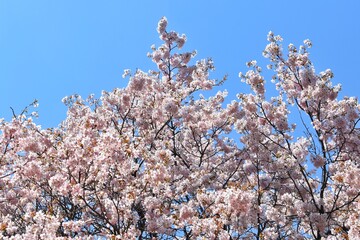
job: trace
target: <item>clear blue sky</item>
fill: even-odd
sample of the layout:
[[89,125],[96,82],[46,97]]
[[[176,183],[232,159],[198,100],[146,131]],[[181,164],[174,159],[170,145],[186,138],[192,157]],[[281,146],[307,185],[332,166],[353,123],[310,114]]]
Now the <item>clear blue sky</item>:
[[360,1],[316,0],[288,1],[284,0],[230,1],[201,0],[171,1],[131,1],[109,0],[105,1],[75,0],[50,1],[46,0],[0,0],[0,118],[11,119],[10,105],[17,113],[36,98],[40,102],[38,123],[45,127],[57,126],[65,117],[66,109],[60,101],[64,96],[78,93],[84,97],[92,93],[99,97],[102,89],[109,91],[116,87],[124,87],[127,81],[121,78],[124,69],[154,69],[155,65],[146,57],[151,45],[160,43],[156,30],[158,20],[165,15],[168,19],[170,29],[186,34],[188,38],[186,50],[198,50],[198,58],[212,57],[217,68],[213,76],[219,78],[227,73],[230,77],[224,87],[232,93],[246,91],[238,77],[238,71],[246,72],[245,62],[256,58],[264,69],[268,61],[262,58],[262,51],[267,43],[266,36],[270,30],[283,36],[285,44],[292,43],[298,46],[307,37],[313,41],[311,57],[318,72],[330,67],[335,73],[335,82],[343,84],[343,95],[358,96],[360,88],[359,70],[360,66]]

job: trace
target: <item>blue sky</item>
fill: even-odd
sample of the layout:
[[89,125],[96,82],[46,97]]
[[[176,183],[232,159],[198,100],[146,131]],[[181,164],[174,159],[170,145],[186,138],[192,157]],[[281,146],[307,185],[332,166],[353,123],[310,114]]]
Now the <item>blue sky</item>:
[[160,44],[156,29],[158,20],[165,15],[169,20],[169,29],[186,34],[188,39],[184,50],[198,50],[197,59],[212,57],[215,63],[216,70],[211,77],[220,78],[225,74],[229,75],[228,82],[222,87],[229,90],[231,99],[237,93],[247,91],[246,87],[241,83],[237,73],[247,70],[244,62],[255,59],[264,69],[268,61],[261,56],[266,43],[266,35],[270,30],[283,36],[285,45],[292,43],[298,46],[303,40],[308,38],[312,40],[311,58],[318,72],[331,68],[335,74],[334,82],[343,84],[342,95],[359,96],[360,82],[358,71],[360,64],[360,1],[317,0],[289,1],[272,0],[238,1],[193,0],[177,1],[131,1],[109,0],[105,1],[73,0],[50,1],[46,0],[0,0],[0,118],[11,119],[11,106],[18,113],[34,99],[38,99],[40,104],[38,111],[41,117],[36,121],[44,127],[55,127],[66,117],[66,109],[60,100],[65,96],[77,93],[85,97],[92,93],[99,97],[102,90],[111,90],[116,87],[124,87],[127,81],[121,77],[124,69],[154,69],[155,65],[146,56],[152,44]]

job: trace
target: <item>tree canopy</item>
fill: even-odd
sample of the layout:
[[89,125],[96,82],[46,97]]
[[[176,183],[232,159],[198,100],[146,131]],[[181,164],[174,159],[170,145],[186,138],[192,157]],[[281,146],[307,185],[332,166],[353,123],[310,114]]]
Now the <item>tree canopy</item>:
[[275,74],[271,80],[276,86],[278,96],[270,98],[266,96],[265,78],[255,60],[248,62],[249,72],[239,74],[244,83],[251,87],[252,93],[239,93],[237,100],[225,101],[227,90],[219,91],[211,97],[204,97],[200,93],[220,86],[227,79],[214,80],[208,76],[214,67],[212,59],[202,59],[192,64],[197,52],[181,52],[187,36],[167,30],[167,18],[159,20],[157,31],[164,44],[153,47],[149,57],[158,67],[148,72],[125,70],[124,77],[129,78],[128,86],[108,92],[103,91],[99,100],[92,95],[85,99],[78,95],[66,97],[62,100],[68,108],[67,117],[58,127],[43,129],[34,122],[28,108],[8,122],[2,120],[0,126],[0,234],[2,239],[93,239],[99,238],[122,239],[360,239],[360,167],[360,134],[358,127],[360,106],[356,97],[337,98],[341,86],[333,86],[331,69],[316,73],[308,51],[312,44],[308,39],[298,48],[291,44],[284,51],[281,37],[269,32],[267,45],[262,55],[271,61],[267,68]]

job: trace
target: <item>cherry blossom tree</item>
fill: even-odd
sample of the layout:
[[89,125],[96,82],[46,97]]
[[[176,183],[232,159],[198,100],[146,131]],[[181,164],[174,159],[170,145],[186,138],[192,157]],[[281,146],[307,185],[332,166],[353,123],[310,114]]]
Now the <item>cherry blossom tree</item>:
[[161,18],[157,30],[163,43],[158,47],[152,46],[152,52],[147,54],[157,66],[157,70],[146,72],[125,70],[124,77],[129,77],[128,86],[103,93],[99,99],[91,95],[85,100],[76,94],[62,99],[68,108],[67,118],[57,128],[43,129],[35,123],[26,111],[14,116],[10,122],[2,121],[0,127],[0,234],[2,239],[219,239],[360,239],[360,133],[358,129],[360,105],[355,97],[338,98],[339,85],[331,86],[332,73],[329,69],[317,74],[309,57],[310,40],[306,40],[299,49],[290,44],[286,51],[281,47],[282,38],[270,32],[264,56],[269,59],[278,95],[274,97],[265,96],[265,80],[255,60],[247,64],[250,70],[239,77],[253,89],[251,94],[238,94],[238,100],[225,101],[227,91],[219,91],[214,96],[206,98],[200,93],[218,87],[225,80],[211,80],[208,73],[215,68],[211,59],[200,60],[191,64],[197,52],[181,52],[187,36],[167,30],[167,19]]

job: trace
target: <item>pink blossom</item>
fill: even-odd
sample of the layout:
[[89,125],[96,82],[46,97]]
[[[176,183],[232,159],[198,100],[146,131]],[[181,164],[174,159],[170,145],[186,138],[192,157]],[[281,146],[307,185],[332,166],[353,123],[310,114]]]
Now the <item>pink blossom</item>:
[[166,17],[162,17],[158,24],[158,26],[157,30],[159,34],[163,34],[167,26],[167,19]]
[[316,168],[318,168],[324,166],[324,165],[326,161],[326,159],[318,155],[314,156],[311,159],[312,162]]
[[180,213],[180,220],[182,221],[186,221],[190,218],[193,217],[194,213],[194,212],[189,206],[185,206],[181,208]]

